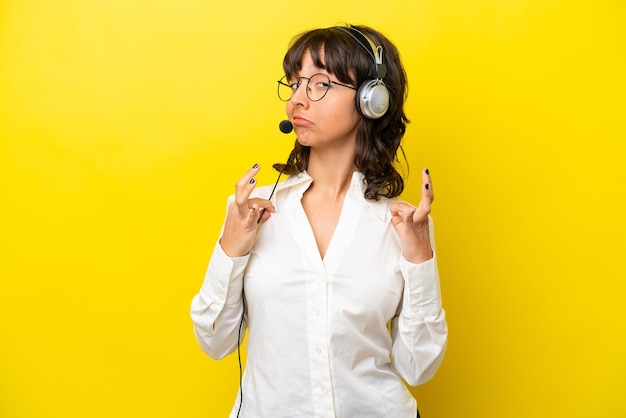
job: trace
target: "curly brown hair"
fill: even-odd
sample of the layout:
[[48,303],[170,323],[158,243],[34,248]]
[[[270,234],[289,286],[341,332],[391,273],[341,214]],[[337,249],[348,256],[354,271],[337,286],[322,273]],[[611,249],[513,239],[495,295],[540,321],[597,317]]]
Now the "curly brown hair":
[[[375,200],[381,196],[392,198],[401,194],[404,188],[404,179],[394,165],[398,160],[398,151],[406,159],[401,144],[408,122],[403,107],[407,94],[407,79],[397,48],[381,33],[365,26],[349,26],[364,34],[377,46],[383,46],[383,61],[387,69],[384,81],[389,93],[389,107],[386,113],[378,119],[361,118],[357,132],[355,166],[364,175],[366,184],[365,198]],[[294,37],[283,61],[283,69],[288,77],[297,75],[302,66],[302,58],[305,52],[309,52],[315,65],[336,76],[340,82],[355,84],[358,88],[364,83],[374,78],[373,72],[375,66],[371,55],[343,27],[330,27],[306,32]],[[307,169],[310,150],[308,146],[302,146],[297,140],[286,164],[278,163],[272,166],[279,172],[290,175],[299,173]],[[324,61],[321,55],[322,50]]]

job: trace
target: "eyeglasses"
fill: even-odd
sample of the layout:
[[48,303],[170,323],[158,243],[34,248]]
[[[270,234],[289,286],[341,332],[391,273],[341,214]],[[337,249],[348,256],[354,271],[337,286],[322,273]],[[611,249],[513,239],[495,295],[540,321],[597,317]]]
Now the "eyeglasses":
[[291,77],[283,76],[278,82],[278,95],[281,100],[286,102],[290,100],[302,83],[303,79],[307,80],[306,88],[305,92],[309,100],[314,101],[319,101],[324,98],[331,86],[333,84],[352,89],[357,90],[355,87],[330,80],[329,76],[325,74],[319,73],[309,77]]

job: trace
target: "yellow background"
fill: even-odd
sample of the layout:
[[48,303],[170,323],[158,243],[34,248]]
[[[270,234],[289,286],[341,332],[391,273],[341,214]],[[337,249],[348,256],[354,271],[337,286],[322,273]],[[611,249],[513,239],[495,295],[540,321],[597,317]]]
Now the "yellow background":
[[430,168],[437,196],[434,208],[443,294],[450,330],[448,353],[436,378],[413,391],[425,417],[626,417],[625,265],[626,9],[623,1],[510,0],[288,1],[128,0],[6,0],[0,3],[0,234],[0,418],[163,417],[224,417],[230,409],[239,383],[236,356],[217,362],[202,354],[194,339],[188,312],[190,300],[198,290],[224,213],[225,199],[244,170],[258,162],[263,168],[259,183],[274,181],[271,164],[285,159],[295,137],[278,133],[285,107],[274,95],[283,55],[292,36],[303,30],[345,22],[369,24],[387,34],[401,50],[409,77],[410,95],[406,109],[411,122],[404,142],[412,170],[404,198],[416,201],[420,168]]

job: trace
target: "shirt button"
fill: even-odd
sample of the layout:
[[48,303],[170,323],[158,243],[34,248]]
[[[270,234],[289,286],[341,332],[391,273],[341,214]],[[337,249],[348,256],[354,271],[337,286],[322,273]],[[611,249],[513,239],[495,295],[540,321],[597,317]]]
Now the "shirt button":
[[326,390],[326,385],[323,383],[321,385],[320,383],[320,388],[323,392],[324,391]]
[[317,347],[316,350],[317,353],[320,354],[322,353],[322,349],[319,347]]

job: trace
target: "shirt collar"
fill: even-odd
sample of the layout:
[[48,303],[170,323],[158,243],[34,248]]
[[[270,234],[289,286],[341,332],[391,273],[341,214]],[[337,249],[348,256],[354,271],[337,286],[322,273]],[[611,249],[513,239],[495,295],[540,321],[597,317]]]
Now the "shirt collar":
[[[381,196],[377,201],[365,199],[364,195],[367,185],[363,174],[359,172],[354,172],[352,176],[350,188],[348,193],[354,196],[357,196],[365,200],[365,202],[381,221],[386,222],[390,215],[389,211],[390,199]],[[313,178],[305,171],[291,176],[277,185],[274,195],[271,200],[273,204],[278,210],[276,198],[277,194],[287,190],[294,189],[301,198],[304,193],[313,181]]]

